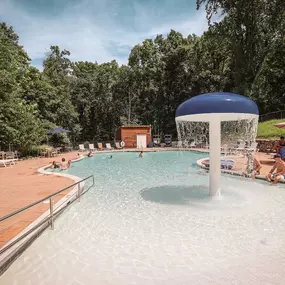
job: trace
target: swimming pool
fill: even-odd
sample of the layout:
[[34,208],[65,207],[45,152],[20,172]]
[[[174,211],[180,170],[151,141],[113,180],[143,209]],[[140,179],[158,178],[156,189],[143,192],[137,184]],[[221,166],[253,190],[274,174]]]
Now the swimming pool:
[[167,284],[212,284],[284,284],[285,272],[285,212],[284,208],[285,196],[284,184],[276,187],[269,186],[264,182],[243,182],[240,177],[222,176],[222,200],[212,200],[208,196],[208,175],[196,166],[196,161],[206,155],[201,153],[169,151],[146,153],[143,159],[138,158],[138,153],[112,153],[112,159],[109,154],[99,154],[73,164],[68,173],[84,178],[91,174],[95,174],[95,187],[82,197],[81,201],[72,205],[55,223],[55,231],[46,230],[0,278],[0,285],[67,284]]

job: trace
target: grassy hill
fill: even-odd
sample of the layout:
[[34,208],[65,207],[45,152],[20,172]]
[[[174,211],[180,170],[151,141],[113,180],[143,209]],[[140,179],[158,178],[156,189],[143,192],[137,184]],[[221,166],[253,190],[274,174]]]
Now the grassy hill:
[[259,138],[274,139],[278,139],[281,135],[285,135],[285,129],[281,129],[274,127],[274,124],[285,122],[285,119],[281,119],[277,120],[272,120],[260,123],[259,122],[257,137]]

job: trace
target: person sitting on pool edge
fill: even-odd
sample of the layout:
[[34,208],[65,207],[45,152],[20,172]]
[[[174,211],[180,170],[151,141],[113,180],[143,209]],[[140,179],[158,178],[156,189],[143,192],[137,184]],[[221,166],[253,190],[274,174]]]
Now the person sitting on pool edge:
[[51,167],[53,169],[59,168],[60,167],[60,163],[59,163],[55,161],[53,161]]
[[139,155],[140,158],[143,158],[143,151],[141,151]]
[[[285,178],[285,162],[282,161],[280,154],[275,154],[277,155],[274,155],[275,164],[274,165],[270,171],[266,178],[268,182],[269,182],[275,185],[276,184],[283,178],[284,180]],[[276,173],[273,174],[273,173],[276,169]],[[271,182],[271,179],[273,179],[273,182]]]
[[246,176],[250,176],[253,179],[255,179],[257,174],[258,176],[262,167],[262,166],[260,162],[257,158],[256,154],[251,153],[253,152],[249,152],[246,154],[247,158],[247,165],[246,169],[242,174],[245,179]]
[[285,160],[285,141],[284,136],[281,136],[279,141],[277,142],[276,147],[276,152],[278,155],[279,153],[283,161]]

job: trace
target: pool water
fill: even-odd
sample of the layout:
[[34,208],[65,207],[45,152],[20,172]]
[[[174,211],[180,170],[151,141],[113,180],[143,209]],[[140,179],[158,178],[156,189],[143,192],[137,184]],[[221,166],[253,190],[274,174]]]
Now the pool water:
[[81,199],[80,203],[74,203],[55,223],[55,231],[47,230],[26,250],[0,278],[0,284],[43,285],[108,284],[112,285],[129,284],[193,285],[240,284],[284,284],[285,276],[285,189],[283,185],[274,187],[262,182],[243,181],[240,177],[222,176],[222,199],[211,199],[208,195],[208,174],[196,166],[196,161],[206,155],[194,152],[170,151],[146,153],[143,159],[138,157],[138,153],[112,153],[113,157],[108,154],[99,154],[73,164],[68,173],[84,178],[91,174],[95,175],[95,186]]

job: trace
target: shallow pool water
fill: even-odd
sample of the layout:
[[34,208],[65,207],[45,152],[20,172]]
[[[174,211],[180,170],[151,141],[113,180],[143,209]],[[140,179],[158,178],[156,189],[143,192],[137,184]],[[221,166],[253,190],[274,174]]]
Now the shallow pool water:
[[242,181],[240,177],[222,176],[222,199],[214,199],[208,198],[208,174],[196,167],[196,161],[206,154],[191,152],[171,152],[146,153],[143,159],[138,158],[138,153],[112,153],[113,157],[108,154],[100,154],[73,164],[68,173],[84,178],[91,174],[95,175],[95,185],[80,201],[73,204],[55,223],[55,231],[46,230],[0,278],[0,284],[38,285],[113,284],[159,284],[163,285],[200,284],[235,284],[239,285],[284,284],[285,276],[285,189],[283,185],[273,187],[263,182]]

